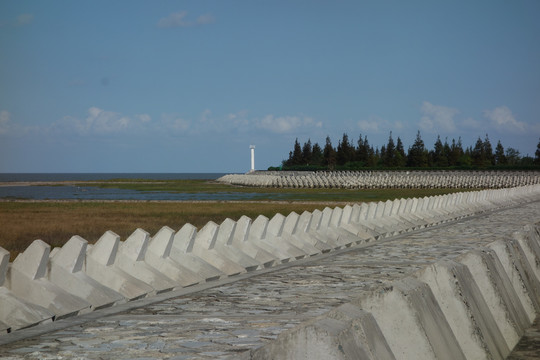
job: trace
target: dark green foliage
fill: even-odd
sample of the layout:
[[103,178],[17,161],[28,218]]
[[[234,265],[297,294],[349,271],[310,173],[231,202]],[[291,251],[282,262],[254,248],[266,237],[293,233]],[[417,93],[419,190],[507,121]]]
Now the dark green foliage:
[[539,165],[540,165],[540,138],[539,141],[537,145],[537,150],[536,148],[535,155],[534,164]]
[[425,148],[423,140],[421,138],[420,131],[418,131],[415,141],[409,149],[407,159],[407,166],[412,167],[428,167],[428,153]]
[[327,136],[326,139],[325,146],[323,152],[323,165],[327,167],[328,169],[332,170],[335,168],[337,160],[336,151],[333,147],[329,136]]
[[494,156],[496,165],[506,165],[507,163],[507,159],[504,153],[504,148],[499,140],[497,144]]
[[512,170],[517,169],[536,169],[540,163],[540,140],[534,158],[527,156],[521,157],[519,151],[512,148],[505,149],[499,140],[494,153],[487,133],[483,141],[479,136],[473,148],[471,145],[464,150],[460,136],[457,141],[453,138],[450,145],[446,138],[443,144],[439,135],[431,150],[426,149],[419,130],[413,145],[405,152],[402,140],[398,137],[395,144],[391,131],[387,143],[380,148],[371,146],[366,136],[360,134],[355,147],[345,132],[336,149],[333,146],[330,137],[326,137],[324,149],[318,143],[312,144],[310,139],[301,146],[297,138],[287,160],[282,161],[282,167],[271,167],[272,170],[291,170],[306,171],[329,170],[392,169],[423,169],[427,168],[438,169],[482,169],[491,168]]

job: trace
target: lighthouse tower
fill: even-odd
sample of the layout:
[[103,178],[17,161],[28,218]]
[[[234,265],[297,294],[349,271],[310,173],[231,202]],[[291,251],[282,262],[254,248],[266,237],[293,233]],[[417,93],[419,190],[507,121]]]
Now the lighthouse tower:
[[250,145],[251,159],[251,165],[250,172],[256,171],[255,170],[255,145]]

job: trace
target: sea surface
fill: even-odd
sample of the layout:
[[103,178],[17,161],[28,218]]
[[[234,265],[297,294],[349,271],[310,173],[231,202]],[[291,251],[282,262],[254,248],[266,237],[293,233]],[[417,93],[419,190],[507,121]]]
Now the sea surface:
[[[224,175],[224,173],[0,173],[0,182],[5,184],[0,186],[0,200],[136,200],[144,201],[155,200],[169,201],[228,200],[255,200],[265,194],[238,192],[216,193],[173,193],[157,191],[141,191],[125,189],[103,188],[91,186],[65,185],[23,185],[11,186],[16,183],[25,182],[51,182],[74,181],[89,181],[119,179],[135,179],[158,180],[191,179],[214,180]],[[279,193],[275,197],[279,200]]]

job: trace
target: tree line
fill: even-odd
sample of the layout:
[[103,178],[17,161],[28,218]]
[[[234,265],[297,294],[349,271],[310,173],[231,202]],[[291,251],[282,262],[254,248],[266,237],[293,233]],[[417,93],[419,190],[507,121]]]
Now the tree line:
[[510,147],[505,149],[499,140],[494,150],[487,134],[484,139],[478,138],[474,146],[464,148],[461,139],[452,139],[450,143],[445,139],[444,144],[439,135],[431,150],[426,147],[418,130],[414,143],[406,151],[400,136],[394,141],[391,131],[387,143],[380,148],[371,146],[367,137],[360,134],[355,146],[349,138],[345,132],[335,148],[332,143],[328,135],[323,148],[317,143],[312,144],[309,138],[302,146],[297,138],[287,160],[283,160],[280,168],[272,167],[268,170],[353,170],[371,168],[445,168],[462,169],[511,168],[535,168],[540,166],[540,140],[535,153],[535,158],[528,156],[522,156],[518,150]]

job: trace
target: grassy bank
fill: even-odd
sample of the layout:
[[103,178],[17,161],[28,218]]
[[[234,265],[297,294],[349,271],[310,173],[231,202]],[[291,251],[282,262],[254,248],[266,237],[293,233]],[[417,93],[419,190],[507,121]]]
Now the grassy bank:
[[[40,239],[54,247],[61,246],[74,235],[80,235],[91,243],[95,242],[106,230],[112,230],[125,239],[137,228],[143,228],[152,235],[165,225],[177,230],[188,222],[199,228],[203,226],[210,220],[220,224],[226,217],[236,220],[243,215],[255,218],[259,215],[264,215],[270,218],[277,213],[288,214],[293,211],[300,213],[317,209],[322,209],[326,206],[334,207],[345,202],[351,203],[373,201],[384,201],[388,199],[428,196],[453,192],[458,190],[428,189],[417,190],[413,189],[356,190],[320,189],[280,189],[234,188],[220,184],[204,183],[209,185],[201,186],[200,182],[183,181],[179,184],[166,182],[168,184],[151,184],[142,182],[110,183],[105,186],[131,186],[143,191],[171,191],[172,187],[179,191],[186,191],[189,187],[194,191],[218,191],[218,187],[225,186],[227,191],[255,191],[265,195],[265,199],[275,199],[275,192],[288,195],[287,201],[274,202],[270,201],[244,202],[143,202],[131,201],[127,202],[79,201],[45,201],[41,202],[25,201],[0,201],[0,246],[11,252],[11,261],[20,252],[24,251],[33,240]],[[161,190],[157,190],[156,186],[161,186]]]

